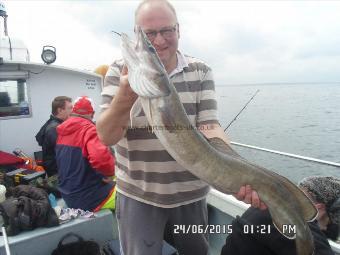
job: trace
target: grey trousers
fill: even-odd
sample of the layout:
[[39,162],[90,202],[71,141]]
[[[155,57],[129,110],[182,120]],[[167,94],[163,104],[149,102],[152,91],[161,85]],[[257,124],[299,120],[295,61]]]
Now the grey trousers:
[[180,255],[207,255],[209,246],[207,234],[198,233],[197,229],[199,225],[203,226],[208,224],[207,205],[205,199],[186,205],[174,208],[161,208],[146,204],[127,197],[117,192],[116,209],[116,215],[118,223],[121,251],[123,255],[161,255],[163,238],[178,250]]

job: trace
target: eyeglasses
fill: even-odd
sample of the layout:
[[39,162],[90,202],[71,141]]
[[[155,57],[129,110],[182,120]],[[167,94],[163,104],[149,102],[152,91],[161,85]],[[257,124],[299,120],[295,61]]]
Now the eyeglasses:
[[156,31],[157,30],[148,30],[144,31],[149,40],[152,41],[156,38],[158,33],[165,39],[170,39],[174,36],[177,29],[177,24],[171,27],[164,28],[160,30]]

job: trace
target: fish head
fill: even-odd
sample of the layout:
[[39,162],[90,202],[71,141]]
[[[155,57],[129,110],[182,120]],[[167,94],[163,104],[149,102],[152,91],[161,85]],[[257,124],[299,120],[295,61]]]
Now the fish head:
[[126,34],[122,33],[122,54],[126,65],[128,69],[128,80],[133,91],[141,97],[150,98],[154,98],[166,96],[170,95],[170,83],[168,75],[155,49],[141,28],[137,26],[136,29],[137,41],[135,42],[130,39]]

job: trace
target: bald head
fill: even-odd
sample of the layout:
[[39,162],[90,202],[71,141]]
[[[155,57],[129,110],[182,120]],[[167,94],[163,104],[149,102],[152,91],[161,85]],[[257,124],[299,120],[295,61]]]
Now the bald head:
[[[135,13],[135,25],[140,27],[145,33],[153,33],[157,36],[151,39],[151,42],[157,52],[158,56],[162,62],[167,72],[174,70],[177,65],[177,57],[178,43],[180,36],[179,27],[175,10],[169,2],[165,0],[144,0],[138,7]],[[168,31],[168,36],[163,36],[164,31]]]
[[140,3],[135,12],[135,23],[136,25],[140,25],[142,21],[143,20],[147,18],[151,19],[154,15],[150,15],[148,14],[155,13],[159,12],[158,13],[162,12],[162,13],[166,12],[173,20],[174,23],[178,23],[177,18],[176,12],[173,6],[166,0],[145,0]]

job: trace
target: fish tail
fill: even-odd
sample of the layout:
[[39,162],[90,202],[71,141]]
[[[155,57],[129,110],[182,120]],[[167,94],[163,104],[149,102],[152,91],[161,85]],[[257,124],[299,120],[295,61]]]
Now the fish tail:
[[310,229],[306,223],[305,225],[305,231],[302,231],[302,233],[297,232],[296,245],[296,250],[298,255],[313,255],[314,253],[314,246],[313,237]]

